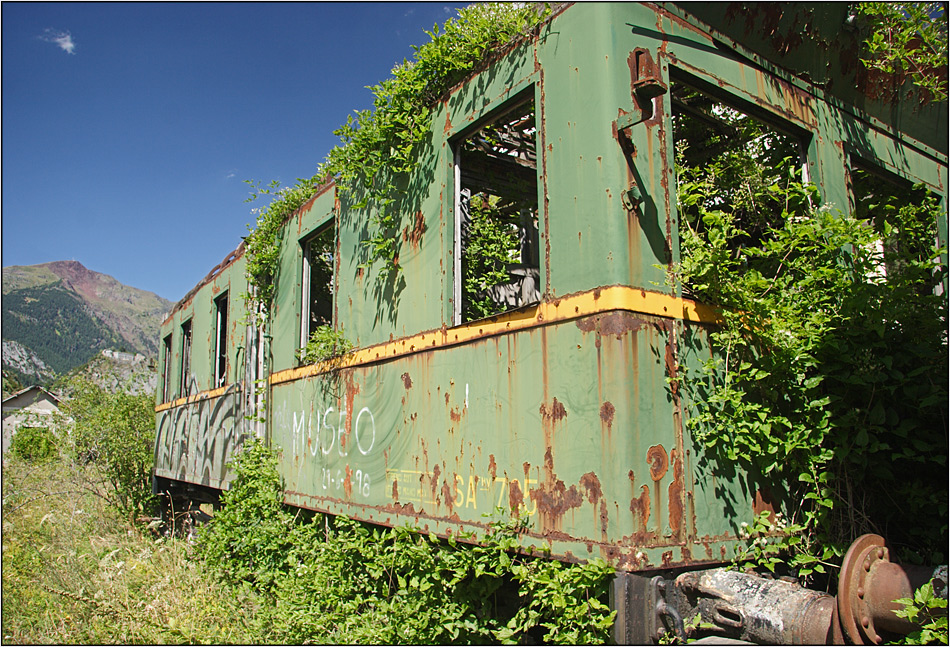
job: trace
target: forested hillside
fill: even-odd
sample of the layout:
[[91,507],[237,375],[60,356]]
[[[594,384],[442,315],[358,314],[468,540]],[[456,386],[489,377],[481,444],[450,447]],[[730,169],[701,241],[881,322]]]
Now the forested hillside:
[[133,352],[153,358],[157,352],[157,332],[163,317],[172,303],[150,292],[123,285],[112,277],[89,270],[76,261],[61,261],[32,266],[15,266],[3,268],[3,300],[2,315],[4,348],[3,367],[25,384],[47,384],[52,379],[86,363],[103,349]]

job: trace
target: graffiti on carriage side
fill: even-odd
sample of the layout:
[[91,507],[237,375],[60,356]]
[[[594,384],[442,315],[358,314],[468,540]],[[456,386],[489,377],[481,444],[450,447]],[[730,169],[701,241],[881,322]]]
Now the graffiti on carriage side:
[[373,474],[374,456],[378,456],[382,439],[377,437],[376,418],[368,406],[354,406],[351,402],[328,406],[312,401],[295,407],[284,399],[274,410],[274,439],[288,451],[288,456],[295,466],[295,474],[303,468],[311,485],[305,486],[329,495],[335,493],[340,496],[369,498],[377,480]]
[[176,479],[214,487],[222,487],[226,477],[226,464],[241,445],[247,434],[247,422],[244,415],[243,392],[240,383],[234,383],[219,397],[199,400],[195,402],[163,411],[157,421],[155,452],[155,470]]
[[[332,406],[318,409],[308,414],[306,410],[292,412],[291,438],[293,455],[306,457],[307,453],[312,457],[316,457],[319,451],[324,457],[335,451],[341,457],[347,457],[354,449],[365,457],[371,453],[376,443],[376,424],[372,411],[367,407],[363,407],[354,415],[344,406],[339,409]],[[291,422],[285,411],[278,421],[278,425]],[[355,440],[355,447],[348,446],[349,439]]]

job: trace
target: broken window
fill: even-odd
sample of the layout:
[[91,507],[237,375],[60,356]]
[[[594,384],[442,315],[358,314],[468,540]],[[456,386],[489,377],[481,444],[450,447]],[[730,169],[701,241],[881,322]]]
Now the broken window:
[[890,173],[852,159],[852,165],[849,170],[854,211],[853,216],[868,221],[880,237],[874,251],[880,260],[875,276],[881,278],[890,277],[908,268],[915,262],[922,262],[931,258],[937,240],[936,217],[938,206],[936,198],[923,186],[917,185]]
[[171,386],[171,371],[172,349],[172,335],[168,334],[163,340],[163,347],[164,361],[163,372],[162,395],[162,402],[166,402],[170,401],[172,397]]
[[540,280],[535,106],[533,95],[529,98],[520,98],[456,144],[455,152],[455,200],[456,208],[454,317],[456,325],[540,302]]
[[228,295],[226,291],[225,293],[214,300],[216,315],[216,341],[214,375],[214,387],[220,387],[226,385],[227,381],[228,365],[227,361]]
[[181,366],[180,379],[180,395],[185,396],[189,394],[191,348],[192,346],[192,322],[189,320],[181,324],[182,344]]
[[[785,213],[803,213],[810,205],[807,191],[794,189],[808,182],[803,145],[800,138],[758,119],[704,91],[674,78],[671,85],[672,125],[674,138],[680,227],[689,227],[698,232],[704,231],[702,212],[721,211],[731,215],[734,224],[745,232],[741,242],[751,246],[760,242],[770,226],[780,225]],[[793,189],[789,194],[800,201],[790,209],[784,194],[786,189]]]
[[331,224],[320,229],[316,234],[302,241],[303,258],[301,335],[300,346],[304,347],[312,334],[319,326],[332,326],[334,284],[335,226]]

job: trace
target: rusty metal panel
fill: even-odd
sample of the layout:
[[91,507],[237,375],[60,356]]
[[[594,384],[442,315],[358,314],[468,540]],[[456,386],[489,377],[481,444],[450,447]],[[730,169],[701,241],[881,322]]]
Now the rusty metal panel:
[[[240,445],[247,431],[244,368],[246,358],[245,305],[242,296],[246,291],[244,250],[239,248],[209,274],[198,287],[177,305],[160,330],[161,337],[172,336],[172,349],[170,378],[175,386],[171,402],[156,402],[155,476],[222,489],[231,478],[226,469],[227,462]],[[214,302],[224,291],[228,292],[228,328],[227,333],[228,385],[212,390],[216,343],[216,314]],[[182,359],[181,324],[189,319],[192,323],[192,375],[185,393],[180,393]]]
[[506,516],[513,508],[528,516],[530,543],[550,546],[555,556],[570,560],[603,556],[624,569],[636,570],[712,561],[706,545],[690,545],[695,536],[686,503],[690,496],[685,450],[677,414],[678,402],[664,389],[673,351],[673,320],[621,311],[608,311],[597,315],[480,340],[461,346],[414,353],[392,360],[343,369],[337,374],[281,382],[272,387],[272,442],[282,449],[281,471],[287,481],[287,502],[391,526],[407,523],[447,533],[484,529],[487,515]]
[[[689,75],[761,117],[802,135],[809,173],[832,208],[848,209],[848,160],[855,155],[946,195],[947,159],[926,142],[898,137],[879,121],[832,100],[806,80],[750,59],[674,7],[623,3],[578,3],[471,75],[434,105],[430,137],[420,150],[418,171],[400,184],[399,209],[399,272],[387,275],[365,262],[373,205],[356,209],[360,197],[327,185],[284,224],[276,301],[264,335],[234,327],[231,336],[237,365],[259,366],[268,379],[267,438],[280,449],[288,503],[390,525],[409,524],[443,534],[486,528],[489,516],[519,511],[530,521],[524,540],[568,561],[603,556],[620,570],[639,571],[725,561],[732,557],[739,525],[755,511],[777,505],[769,493],[733,466],[716,463],[689,434],[690,396],[674,380],[684,368],[696,369],[710,354],[708,328],[717,321],[707,308],[678,298],[681,286],[667,284],[666,269],[679,258],[670,97],[670,73]],[[542,302],[491,318],[454,327],[455,146],[489,115],[534,93]],[[181,322],[193,320],[194,389],[157,408],[156,475],[216,487],[227,484],[223,463],[250,430],[243,417],[257,414],[248,373],[237,372],[227,389],[212,390],[214,296],[230,285],[232,327],[242,319],[243,257],[214,269],[176,308],[160,333],[173,335],[172,380],[178,380]],[[331,218],[338,228],[334,324],[360,347],[331,372],[324,366],[297,366],[294,354],[301,340],[302,239]]]
[[271,368],[276,371],[296,365],[295,353],[301,344],[302,288],[303,255],[301,241],[325,224],[333,221],[336,196],[336,189],[332,184],[324,187],[313,197],[292,214],[282,229],[280,258],[277,276],[277,287],[269,321]]

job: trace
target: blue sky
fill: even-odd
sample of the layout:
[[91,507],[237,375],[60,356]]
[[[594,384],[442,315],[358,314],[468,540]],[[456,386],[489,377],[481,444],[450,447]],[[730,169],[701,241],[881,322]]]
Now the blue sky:
[[462,3],[2,3],[2,266],[29,265],[58,260],[74,260],[125,283],[176,301],[239,244],[254,216],[245,179],[293,184],[298,177],[310,177],[338,139],[332,134],[353,110],[372,107],[370,86],[388,77],[391,69],[429,39],[422,31],[455,16]]

